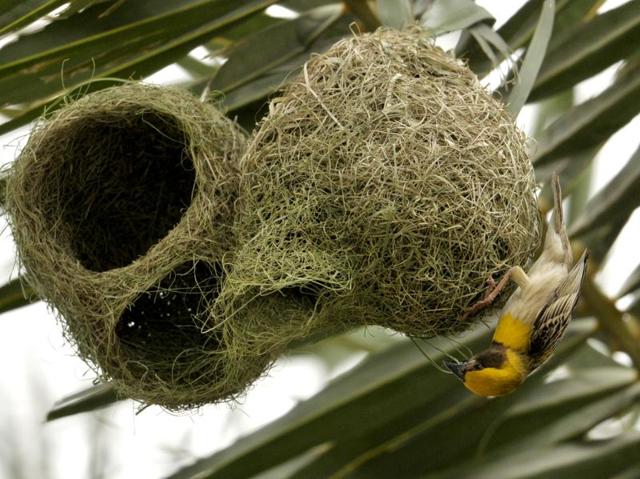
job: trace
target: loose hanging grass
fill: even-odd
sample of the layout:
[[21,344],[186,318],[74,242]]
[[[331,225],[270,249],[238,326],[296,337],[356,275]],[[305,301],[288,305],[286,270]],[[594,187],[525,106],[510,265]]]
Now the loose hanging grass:
[[29,283],[60,313],[67,338],[76,345],[80,356],[101,370],[103,378],[112,380],[120,394],[175,409],[233,398],[263,373],[273,358],[234,354],[234,362],[229,361],[226,342],[228,335],[223,329],[202,333],[209,321],[208,308],[217,295],[224,275],[224,256],[234,247],[232,224],[238,187],[237,162],[246,145],[244,132],[215,109],[182,90],[130,83],[93,93],[65,106],[37,124],[12,170],[7,187],[7,210]]
[[[469,327],[469,322],[459,320],[466,309],[483,294],[489,274],[498,277],[512,265],[527,265],[538,245],[540,234],[532,167],[526,152],[526,139],[498,101],[492,98],[466,66],[432,44],[426,33],[416,27],[401,31],[384,29],[342,40],[324,54],[312,57],[300,75],[274,100],[241,161],[241,191],[234,230],[239,242],[232,268],[216,304],[229,316],[259,300],[297,291],[315,298],[299,322],[307,332],[358,325],[376,324],[419,337],[456,333]],[[267,330],[280,319],[276,309],[244,319],[258,323],[251,330]],[[272,338],[255,338],[256,345],[279,347],[293,338],[280,335]]]

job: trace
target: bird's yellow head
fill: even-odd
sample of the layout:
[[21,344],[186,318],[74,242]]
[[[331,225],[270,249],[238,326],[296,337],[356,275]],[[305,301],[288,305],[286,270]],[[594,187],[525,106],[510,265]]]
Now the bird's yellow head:
[[466,387],[475,394],[484,397],[505,395],[513,391],[525,380],[527,372],[525,361],[520,354],[501,345],[495,343],[488,349],[464,362],[456,362],[444,361],[445,366],[461,379]]

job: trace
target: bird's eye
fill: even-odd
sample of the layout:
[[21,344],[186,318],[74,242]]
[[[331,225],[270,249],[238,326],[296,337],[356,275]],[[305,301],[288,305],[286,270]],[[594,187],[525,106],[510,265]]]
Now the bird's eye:
[[481,363],[477,362],[473,364],[472,369],[472,370],[477,371],[477,370],[481,370],[483,369],[483,365]]

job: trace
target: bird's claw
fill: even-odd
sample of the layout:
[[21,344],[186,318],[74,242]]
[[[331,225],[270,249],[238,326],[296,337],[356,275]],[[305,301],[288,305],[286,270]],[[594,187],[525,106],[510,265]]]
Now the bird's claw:
[[511,275],[511,270],[508,270],[497,284],[491,273],[487,279],[487,287],[482,299],[478,301],[465,310],[465,311],[460,317],[460,321],[464,321],[486,308],[492,305],[492,304],[505,286]]
[[486,281],[487,283],[487,287],[485,291],[483,299],[484,299],[488,298],[495,289],[497,285],[496,281],[494,279],[492,274],[490,273]]

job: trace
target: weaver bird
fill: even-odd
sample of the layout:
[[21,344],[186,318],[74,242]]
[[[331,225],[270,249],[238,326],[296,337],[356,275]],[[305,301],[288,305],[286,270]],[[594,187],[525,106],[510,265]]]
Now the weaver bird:
[[572,316],[586,271],[587,255],[586,251],[572,268],[573,256],[563,220],[561,191],[558,177],[554,174],[552,181],[554,197],[554,210],[545,238],[543,251],[526,274],[519,266],[512,267],[496,286],[492,281],[488,294],[468,311],[467,315],[475,313],[491,304],[510,278],[518,287],[501,310],[492,342],[488,349],[463,362],[444,361],[444,365],[462,380],[465,386],[474,393],[481,396],[500,396],[512,392],[535,370],[549,358],[565,332]]

